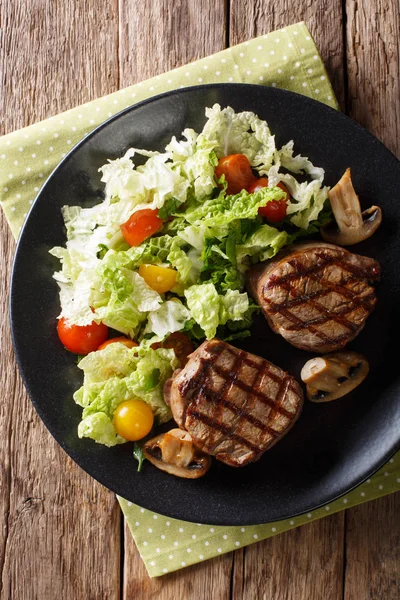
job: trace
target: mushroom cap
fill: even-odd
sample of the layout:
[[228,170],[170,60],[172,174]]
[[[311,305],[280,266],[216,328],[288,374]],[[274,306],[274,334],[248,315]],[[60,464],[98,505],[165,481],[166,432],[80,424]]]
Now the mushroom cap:
[[327,242],[343,246],[353,245],[371,237],[379,227],[382,221],[382,211],[380,207],[374,205],[365,210],[361,213],[362,221],[362,227],[351,227],[346,230],[340,230],[336,222],[337,221],[331,221],[322,226],[320,230],[322,239]]
[[211,457],[203,453],[193,445],[192,439],[189,433],[181,429],[176,428],[155,437],[147,441],[143,447],[143,451],[146,458],[156,467],[173,475],[183,478],[195,479],[205,475],[211,464]]
[[369,372],[369,364],[365,357],[358,353],[350,351],[340,351],[311,359],[305,363],[301,372],[301,378],[306,384],[308,399],[313,402],[328,402],[339,398],[349,393],[359,385],[367,376]]
[[370,237],[377,229],[381,223],[382,219],[382,212],[379,207],[373,206],[362,212],[359,200],[352,183],[350,167],[348,168],[338,182],[328,193],[335,221],[331,221],[325,225],[321,227],[320,231],[323,239],[328,242],[344,246],[352,245],[360,242]]

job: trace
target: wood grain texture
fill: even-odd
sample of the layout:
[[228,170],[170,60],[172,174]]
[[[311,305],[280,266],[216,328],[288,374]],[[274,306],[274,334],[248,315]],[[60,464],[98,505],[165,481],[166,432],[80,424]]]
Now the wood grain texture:
[[[311,600],[323,598],[328,600],[341,598],[344,548],[344,516],[339,514],[270,539],[245,549],[241,555],[235,554],[233,579],[234,587],[234,600],[242,598],[292,600],[304,599]],[[344,103],[344,47],[342,35],[337,33],[342,31],[342,4],[340,0],[322,0],[318,2],[306,1],[295,3],[288,1],[256,0],[252,2],[232,0],[230,16],[230,45],[237,44],[258,35],[304,20],[315,40],[328,71],[336,94],[343,107]]]
[[243,550],[244,557],[235,562],[234,586],[232,600],[252,599],[257,600],[297,600],[301,599],[314,600],[337,600],[342,597],[343,552],[344,542],[344,513],[339,513],[248,547]]
[[231,578],[235,552],[224,555],[164,576],[160,578],[150,579],[127,526],[125,526],[125,550],[123,600],[231,600]]
[[0,2],[0,21],[2,29],[2,42],[0,46],[1,81],[0,112],[0,134],[12,131],[118,89],[119,85],[118,52],[118,0],[111,0],[107,2],[95,2],[91,0],[29,0],[28,4],[22,0]]
[[[398,2],[386,0],[376,0],[373,4],[367,0],[347,0],[346,5],[347,21],[346,30],[347,98],[347,112],[377,137],[400,158],[400,46],[399,42],[400,6]],[[346,564],[344,598],[350,600],[354,598],[396,600],[400,597],[400,509],[400,493],[352,508],[346,512]]]
[[344,109],[344,87],[343,66],[344,48],[342,32],[343,25],[342,16],[342,0],[301,0],[297,2],[290,0],[257,0],[246,2],[239,0],[231,0],[230,21],[230,46],[249,39],[301,21],[305,21],[315,41],[328,72],[336,95],[340,104]]
[[[120,79],[123,86],[154,76],[160,73],[221,50],[226,46],[226,3],[222,0],[178,0],[172,5],[166,0],[152,0],[145,2],[138,0],[122,0],[120,4]],[[160,600],[173,600],[180,598],[187,600],[195,600],[210,596],[216,600],[228,600],[232,567],[232,556],[221,557],[157,579],[150,579],[127,527],[124,548],[124,572],[123,595],[124,600],[145,600],[153,598]]]
[[[2,600],[48,600],[56,598],[87,599],[105,598],[116,599],[120,597],[120,512],[113,494],[95,482],[70,460],[55,442],[34,411],[21,382],[14,359],[8,322],[8,289],[3,285],[0,289],[0,305],[2,401],[0,405],[0,500],[0,559]],[[117,51],[116,43],[118,32],[115,9],[87,0],[83,2],[34,0],[29,3],[29,11],[25,2],[19,1],[1,3],[2,41],[0,55],[2,132],[10,131],[94,97],[115,90],[118,86]],[[9,281],[11,262],[15,247],[2,213],[0,219],[0,262],[3,281]]]
[[226,45],[226,2],[222,0],[175,0],[172,5],[169,0],[120,0],[120,66],[121,86],[126,86],[188,63],[223,49]]
[[368,0],[346,0],[347,20],[346,33],[348,84],[348,113],[387,145],[396,155],[400,156],[400,47],[399,41],[400,27],[400,4],[393,0],[376,0],[372,3]]
[[398,600],[400,593],[400,492],[359,506],[347,511],[346,546],[346,565],[344,595],[344,600],[351,600],[358,598],[365,600]]
[[[7,317],[7,291],[3,285],[0,291],[0,372],[2,376],[3,400],[0,404],[0,546],[1,598],[5,600],[103,599],[146,600],[201,600],[205,598],[243,600],[341,600],[397,600],[399,587],[400,495],[384,498],[284,534],[158,579],[149,578],[128,529],[121,539],[120,512],[113,495],[87,476],[58,447],[35,414],[26,395],[14,361]],[[394,151],[399,153],[399,0],[298,0],[176,0],[111,0],[103,4],[92,0],[30,0],[29,6],[21,0],[0,3],[1,40],[0,49],[0,133],[8,132],[124,86],[181,65],[247,39],[304,19],[314,36],[343,108],[348,107],[350,114],[382,139]],[[0,215],[0,269],[7,281],[15,245],[2,215]],[[124,543],[124,557],[120,556],[120,542]]]

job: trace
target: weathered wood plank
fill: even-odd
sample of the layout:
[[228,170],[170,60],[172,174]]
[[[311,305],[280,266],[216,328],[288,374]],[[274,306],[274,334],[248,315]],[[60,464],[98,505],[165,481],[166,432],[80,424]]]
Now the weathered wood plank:
[[[226,41],[226,6],[224,0],[191,0],[187,2],[180,0],[171,5],[167,0],[142,2],[138,0],[123,0],[120,4],[120,78],[122,87],[140,81],[223,49]],[[149,578],[128,529],[126,527],[125,544],[124,577],[124,599],[128,600],[151,599],[164,600],[177,598],[194,599],[208,597],[223,600],[229,598],[230,581],[232,566],[232,555],[221,557],[157,579]]]
[[346,6],[347,12],[346,38],[347,42],[348,98],[348,111],[351,116],[379,138],[396,154],[400,157],[400,45],[399,41],[400,21],[400,4],[394,0],[377,0],[372,3],[367,0],[347,0]]
[[230,590],[233,559],[233,553],[228,554],[184,569],[158,578],[150,579],[127,526],[125,526],[125,535],[124,592],[123,600],[201,600],[209,598],[213,600],[230,600],[231,596]]
[[365,600],[398,600],[400,592],[400,493],[396,493],[351,509],[347,511],[346,532],[346,565],[344,595],[344,600],[351,600],[358,598]]
[[[0,369],[2,385],[3,400],[0,404],[0,511],[0,570],[2,574],[7,550],[6,548],[9,530],[9,515],[11,502],[10,493],[12,484],[11,457],[12,420],[11,413],[15,396],[19,397],[23,393],[21,383],[16,377],[16,367],[14,362],[7,315],[7,297],[3,286],[1,286],[0,297]],[[0,210],[0,262],[2,275],[8,277],[14,249],[14,244],[3,215]]]
[[328,72],[336,95],[340,104],[344,108],[344,88],[343,65],[344,51],[342,30],[343,26],[342,17],[342,0],[304,0],[300,2],[294,2],[290,0],[255,0],[251,2],[244,2],[240,0],[232,0],[230,15],[230,46],[246,40],[295,23],[301,21],[305,21],[315,41]]
[[120,66],[121,88],[180,66],[223,49],[226,44],[226,3],[222,0],[177,0],[172,4],[167,0],[149,0],[145,2],[138,0],[121,0],[120,5]]
[[[56,598],[120,598],[120,512],[113,495],[81,471],[64,453],[46,430],[33,409],[18,374],[13,355],[8,322],[8,292],[4,284],[0,289],[0,308],[2,399],[0,406],[0,448],[1,482],[0,544],[1,596],[5,600],[48,600]],[[34,0],[27,5],[21,0],[1,4],[2,43],[0,53],[0,68],[2,85],[1,104],[1,130],[7,132],[115,89],[118,85],[117,52],[117,14],[115,8],[87,0],[82,2]],[[3,280],[9,280],[11,261],[15,246],[2,214],[0,220],[0,261]]]
[[[238,600],[242,598],[292,600],[302,598],[309,600],[323,598],[335,600],[341,597],[342,589],[344,516],[339,514],[260,543],[244,550],[244,555],[235,554],[233,599]],[[302,20],[306,22],[316,42],[331,78],[337,98],[344,105],[344,86],[343,63],[344,53],[342,32],[342,4],[340,0],[296,3],[285,0],[260,0],[244,3],[239,0],[232,0],[230,20],[230,44],[236,44],[253,37]]]
[[[387,145],[400,158],[400,45],[399,41],[400,9],[398,3],[393,0],[379,0],[375,2],[347,0],[346,5],[347,17],[346,34],[348,85],[347,95],[348,113]],[[400,588],[400,503],[400,494],[395,494],[348,510],[346,524],[346,566],[344,598],[348,600],[355,598],[397,600]]]
[[2,42],[0,46],[1,81],[0,110],[0,134],[12,131],[95,98],[117,90],[119,86],[118,51],[118,2],[95,2],[91,0],[30,0],[29,5],[21,0],[0,3],[0,15],[2,31]]
[[235,560],[235,580],[233,600],[239,600],[246,598],[261,600],[277,599],[282,600],[297,600],[301,599],[314,600],[337,600],[342,597],[344,514],[340,513],[269,539],[244,549],[244,565],[239,556],[238,564]]
[[[0,132],[6,132],[118,88],[119,76],[123,86],[223,48],[225,41],[224,2],[176,2],[172,11],[165,1],[120,2],[120,73],[118,69],[116,2],[104,6],[91,0],[58,2],[32,0],[28,12],[22,0],[0,5],[3,41],[0,50],[1,96],[0,101]],[[87,477],[59,450],[32,410],[16,373],[8,330],[5,290],[1,289],[0,354],[4,401],[0,405],[0,523],[0,567],[3,577],[2,598],[114,598],[118,596],[119,556],[118,527],[119,513],[112,496]],[[348,2],[349,104],[352,114],[384,140],[392,150],[398,151],[398,11],[395,0],[377,1],[373,14],[371,4],[364,0],[360,3]],[[286,598],[292,598],[295,590],[306,590],[302,597],[313,598],[309,592],[313,571],[328,563],[328,576],[319,576],[318,585],[328,599],[334,588],[333,573],[341,569],[337,557],[329,563],[326,541],[331,535],[334,549],[339,547],[343,528],[339,515],[336,529],[333,516],[328,533],[322,520],[315,531],[316,523],[234,553],[233,598]],[[398,524],[391,497],[376,502],[374,515],[369,513],[369,505],[358,507],[349,513],[346,598],[362,597],[361,576],[376,578],[384,564],[381,580],[367,589],[365,597],[394,598],[398,581]],[[341,2],[307,1],[301,7],[286,0],[243,2],[232,0],[231,44],[305,18],[329,69],[336,93],[343,99],[342,69]],[[232,566],[231,554],[156,580],[149,579],[128,531],[126,535],[124,598],[226,598]],[[4,275],[4,264],[9,265],[14,248],[5,223],[1,220],[0,264]],[[286,560],[293,568],[297,586],[290,586],[278,569]],[[369,88],[371,63],[379,91]],[[378,94],[378,108],[370,121],[370,106]],[[351,72],[353,38],[357,63]],[[379,46],[369,43],[378,30]],[[389,57],[381,71],[381,56]],[[260,586],[256,589],[251,580],[253,574]],[[240,591],[254,592],[253,596],[240,595]],[[360,561],[367,565],[366,570],[358,569]],[[83,548],[82,539],[90,540]]]

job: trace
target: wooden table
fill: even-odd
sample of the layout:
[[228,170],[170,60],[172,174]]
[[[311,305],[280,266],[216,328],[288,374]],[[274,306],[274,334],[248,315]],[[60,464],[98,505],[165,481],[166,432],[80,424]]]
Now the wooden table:
[[[37,416],[25,392],[14,361],[7,314],[7,284],[1,286],[1,384],[3,392],[0,407],[0,491],[1,513],[0,564],[3,600],[179,599],[314,600],[394,600],[400,598],[400,493],[346,511],[235,552],[158,579],[150,581],[130,535],[124,527],[115,496],[85,474],[60,449]],[[395,154],[400,155],[399,24],[399,0],[201,0],[104,0],[6,0],[0,5],[2,33],[0,61],[2,134],[247,39],[304,19],[312,32],[326,64],[342,108],[381,139]],[[1,215],[0,263],[3,282],[8,282],[15,244]]]

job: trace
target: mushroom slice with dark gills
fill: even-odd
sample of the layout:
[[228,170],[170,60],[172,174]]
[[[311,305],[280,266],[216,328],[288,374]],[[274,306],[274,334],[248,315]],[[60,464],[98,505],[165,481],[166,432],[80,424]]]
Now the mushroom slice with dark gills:
[[145,443],[143,450],[145,457],[156,467],[173,475],[184,478],[195,479],[205,475],[209,468],[211,463],[211,458],[203,453],[194,446],[192,439],[189,433],[180,429],[172,429],[166,433],[158,435]]
[[379,206],[373,206],[362,212],[359,200],[352,183],[350,168],[348,168],[340,180],[328,193],[330,202],[335,218],[335,222],[328,223],[321,228],[321,235],[324,241],[345,246],[356,244],[370,237],[377,230],[381,223],[382,219],[382,212]]
[[308,399],[314,402],[328,402],[339,398],[349,393],[354,389],[367,377],[369,370],[369,365],[366,359],[360,354],[350,351],[341,351],[334,353],[325,355],[324,357],[316,357],[306,362],[301,371],[301,377],[307,387],[307,395]]
[[185,367],[174,375],[170,384],[165,386],[166,400],[170,406],[175,420],[179,426],[189,432],[195,446],[204,452],[231,466],[243,466],[259,459],[263,453],[281,439],[293,426],[300,414],[303,403],[303,394],[300,386],[292,376],[263,358],[238,349],[216,338],[205,342],[191,354]]
[[325,353],[341,349],[358,335],[376,304],[376,296],[373,284],[380,278],[380,264],[371,258],[358,255],[338,246],[321,242],[314,242],[289,246],[270,260],[250,268],[247,274],[247,288],[255,300],[261,307],[271,329],[297,348],[318,353]]

